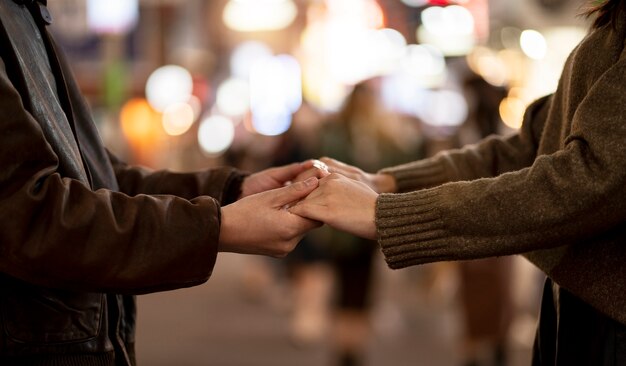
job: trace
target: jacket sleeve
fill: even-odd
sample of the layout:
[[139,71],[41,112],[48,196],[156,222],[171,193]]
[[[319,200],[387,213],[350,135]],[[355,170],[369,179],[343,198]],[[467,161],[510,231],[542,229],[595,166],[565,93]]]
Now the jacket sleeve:
[[104,189],[94,191],[81,181],[64,177],[59,172],[59,159],[45,138],[38,123],[23,106],[21,97],[10,81],[3,63],[0,58],[0,181],[0,272],[33,284],[47,287],[78,291],[109,292],[136,294],[196,285],[206,281],[210,275],[216,259],[220,220],[220,205],[214,198],[203,196],[191,200],[169,195],[129,195]]
[[381,170],[380,173],[390,174],[394,176],[398,186],[399,192],[408,192],[436,186],[447,182],[476,179],[496,176],[506,172],[517,170],[531,165],[535,158],[538,145],[538,139],[541,134],[549,107],[551,95],[538,100],[529,106],[524,116],[524,122],[521,129],[516,133],[509,136],[490,136],[478,143],[460,149],[445,151],[430,158]]
[[155,171],[142,167],[129,165],[123,162],[107,150],[121,191],[132,196],[139,194],[168,194],[187,199],[191,199],[201,196],[209,196],[215,198],[222,206],[236,201],[241,192],[241,185],[246,174],[230,167],[215,168],[193,173],[179,173],[168,171]]
[[561,149],[552,154],[538,156],[531,166],[493,178],[479,179],[467,182],[455,182],[416,192],[395,195],[385,194],[379,196],[376,216],[381,245],[390,266],[397,268],[434,261],[468,259],[521,253],[579,243],[623,225],[626,214],[626,135],[626,105],[623,91],[626,84],[626,59],[622,58],[608,70],[593,84],[573,115],[571,129]]

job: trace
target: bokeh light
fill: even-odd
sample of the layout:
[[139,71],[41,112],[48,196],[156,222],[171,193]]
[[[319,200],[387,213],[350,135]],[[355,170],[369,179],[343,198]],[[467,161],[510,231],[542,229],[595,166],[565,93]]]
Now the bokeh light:
[[87,17],[89,28],[97,33],[120,34],[127,32],[136,25],[139,14],[139,7],[138,0],[87,0]]
[[442,127],[455,127],[464,123],[468,116],[468,106],[466,100],[459,92],[451,90],[438,90],[436,91],[428,91],[425,96],[418,105],[417,115],[426,123],[433,126]]
[[330,77],[337,82],[349,85],[354,85],[361,81],[392,71],[402,56],[407,42],[399,32],[389,29],[381,29],[377,30],[357,27],[353,24],[341,22],[327,24],[321,46],[326,48],[325,62]]
[[231,74],[235,77],[243,79],[248,79],[253,64],[264,58],[272,57],[273,53],[271,49],[266,44],[255,41],[246,41],[237,46],[231,56],[230,62]]
[[324,111],[338,111],[353,85],[364,80],[385,73],[391,72],[402,53],[406,42],[401,34],[395,30],[385,29],[385,16],[379,4],[373,0],[343,0],[339,1],[326,0],[311,5],[308,14],[308,23],[301,37],[299,57],[302,63],[304,84],[303,89],[306,99],[314,106]]
[[474,19],[472,13],[464,7],[455,5],[445,7],[433,6],[424,10],[421,15],[422,24],[417,31],[417,36],[421,43],[430,44],[438,48],[447,56],[458,56],[467,54],[476,43],[475,29]]
[[404,72],[400,72],[382,78],[381,89],[381,95],[384,105],[391,110],[408,115],[416,116],[417,112],[416,106],[420,100],[424,99],[427,92],[416,80],[416,78]]
[[262,135],[269,136],[277,136],[287,131],[291,127],[292,121],[292,114],[287,109],[277,105],[271,105],[269,106],[264,106],[254,109],[252,115],[252,127],[254,131]]
[[526,104],[520,99],[516,97],[507,97],[501,101],[499,108],[500,115],[502,120],[505,125],[511,128],[516,129],[520,128],[522,124],[523,118],[526,108]]
[[132,146],[139,147],[155,143],[162,135],[161,115],[151,107],[149,103],[144,98],[135,98],[126,102],[123,106],[120,112],[120,123],[122,132]]
[[235,129],[232,121],[224,116],[216,115],[212,115],[203,120],[200,124],[198,131],[198,142],[203,152],[212,156],[221,154],[230,147],[234,139]]
[[442,7],[435,6],[427,8],[422,12],[421,17],[424,27],[431,33],[439,35],[440,34],[469,34],[473,33],[474,25],[474,19],[470,12],[465,8],[457,5]]
[[292,56],[284,54],[275,57],[275,60],[282,70],[281,76],[276,78],[274,82],[281,86],[276,88],[279,89],[284,98],[284,103],[288,111],[292,113],[299,109],[302,104],[302,72],[299,62]]
[[525,55],[532,59],[537,60],[542,60],[546,56],[547,48],[547,44],[545,39],[541,33],[535,30],[524,30],[520,36],[520,44],[521,48]]
[[193,90],[193,82],[191,74],[183,67],[175,65],[166,65],[155,70],[148,79],[146,86],[146,96],[151,106],[158,111],[163,112],[169,106],[176,103],[185,102],[189,101]]
[[500,87],[507,85],[510,80],[510,76],[507,64],[499,54],[486,47],[475,47],[470,54],[467,55],[467,59],[468,65],[472,71],[479,75],[486,81],[492,85]]
[[230,116],[240,116],[245,114],[250,108],[250,91],[249,84],[246,80],[239,78],[230,78],[223,82],[217,89],[216,104],[217,107],[220,112]]
[[292,0],[230,0],[226,5],[224,9],[223,16],[224,23],[230,28],[234,30],[243,32],[270,31],[282,29],[290,25],[297,15],[297,8]]
[[446,66],[443,53],[437,48],[430,45],[409,45],[406,49],[405,54],[401,62],[402,71],[408,75],[413,76],[414,82],[421,87],[434,87],[441,86],[445,80],[446,72]]
[[176,136],[181,135],[188,131],[193,124],[195,117],[194,108],[188,103],[180,102],[172,104],[166,108],[162,116],[162,120],[164,131],[171,136]]
[[290,55],[280,55],[274,57],[261,60],[254,65],[250,74],[250,107],[253,115],[252,122],[254,128],[258,133],[271,136],[280,134],[286,131],[291,123],[291,115],[300,107],[302,100],[301,69],[298,62]]
[[325,5],[328,10],[329,22],[334,23],[338,22],[346,24],[354,28],[371,29],[375,29],[384,27],[385,21],[384,15],[382,9],[376,0],[343,0],[339,1],[333,0],[325,0]]
[[406,38],[399,32],[389,28],[384,28],[378,30],[370,31],[368,35],[369,52],[368,59],[363,61],[370,60],[371,65],[370,70],[371,75],[367,75],[366,78],[382,75],[393,72],[397,68],[400,61],[405,54],[407,45]]

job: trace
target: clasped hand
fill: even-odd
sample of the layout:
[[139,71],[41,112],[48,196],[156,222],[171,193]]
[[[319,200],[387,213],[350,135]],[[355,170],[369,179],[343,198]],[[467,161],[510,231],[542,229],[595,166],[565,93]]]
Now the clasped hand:
[[316,162],[310,161],[265,170],[246,177],[241,186],[241,193],[237,202],[221,207],[221,217],[219,241],[219,251],[246,254],[256,254],[277,257],[283,257],[293,250],[305,233],[316,227],[321,226],[320,222],[296,215],[290,212],[286,208],[305,197],[318,186],[318,179],[329,174],[315,166]]
[[318,187],[305,198],[289,208],[289,212],[299,216],[324,223],[336,229],[344,231],[363,238],[376,239],[375,211],[378,194],[387,191],[395,191],[395,180],[390,176],[366,173],[360,169],[329,158],[321,158],[321,162],[325,163],[330,174],[319,180]]
[[376,239],[375,213],[376,201],[379,193],[396,191],[395,180],[390,175],[366,173],[360,169],[329,158],[318,159],[265,170],[248,176],[242,184],[240,197],[235,203],[222,207],[219,246],[220,251],[283,257],[293,250],[297,244],[306,233],[324,223],[334,228],[365,238]]

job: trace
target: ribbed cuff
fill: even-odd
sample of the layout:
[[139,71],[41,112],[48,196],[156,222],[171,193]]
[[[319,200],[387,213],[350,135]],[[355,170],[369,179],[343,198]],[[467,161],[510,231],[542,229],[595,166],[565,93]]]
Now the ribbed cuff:
[[433,189],[401,194],[380,194],[377,200],[376,213],[376,223],[378,234],[378,240],[387,263],[392,268],[396,269],[414,265],[437,261],[444,260],[443,254],[448,251],[442,249],[449,244],[438,204],[439,198],[437,189]]
[[430,188],[450,181],[450,178],[446,172],[444,165],[437,159],[427,159],[380,170],[379,173],[384,174],[389,174],[394,176],[398,188],[398,192],[408,192],[426,188]]

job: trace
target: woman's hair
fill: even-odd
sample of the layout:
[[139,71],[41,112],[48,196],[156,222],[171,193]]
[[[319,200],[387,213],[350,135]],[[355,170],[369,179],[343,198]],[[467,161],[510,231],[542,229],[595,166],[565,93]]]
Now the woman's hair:
[[596,18],[593,24],[593,28],[598,28],[608,24],[614,26],[616,25],[617,19],[620,13],[626,11],[626,4],[624,0],[592,0],[589,7],[584,14],[585,16],[590,17],[596,14]]

